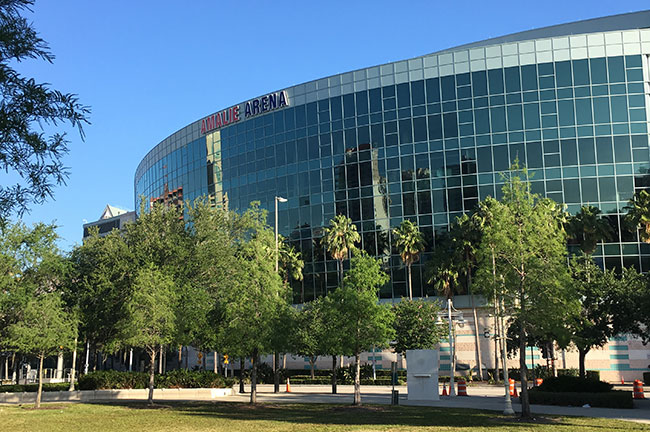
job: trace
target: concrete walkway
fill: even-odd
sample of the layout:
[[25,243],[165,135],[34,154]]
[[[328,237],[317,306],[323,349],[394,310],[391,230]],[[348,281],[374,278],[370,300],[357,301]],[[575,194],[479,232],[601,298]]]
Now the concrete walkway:
[[[319,385],[291,385],[291,393],[287,393],[283,384],[280,393],[273,393],[273,385],[258,385],[258,402],[273,403],[316,403],[349,404],[353,402],[353,386],[347,385],[338,385],[338,395],[331,394],[331,386]],[[502,412],[504,408],[504,388],[500,386],[480,385],[474,385],[467,388],[469,397],[441,397],[439,401],[408,401],[406,386],[398,386],[394,388],[400,392],[400,404],[410,406],[426,406],[448,408],[467,408]],[[562,416],[580,416],[609,418],[650,424],[650,400],[635,400],[635,409],[588,408],[541,405],[531,405],[531,411],[535,414]],[[361,385],[362,403],[369,404],[390,404],[390,396],[392,388],[388,386],[365,386]],[[246,393],[221,398],[218,400],[245,402],[250,398],[250,387],[246,386]],[[513,399],[513,408],[515,412],[521,412],[520,404]]]

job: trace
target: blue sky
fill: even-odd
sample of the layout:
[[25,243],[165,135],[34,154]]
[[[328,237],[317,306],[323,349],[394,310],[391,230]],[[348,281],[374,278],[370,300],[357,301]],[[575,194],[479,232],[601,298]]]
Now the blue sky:
[[52,84],[57,89],[78,94],[82,102],[92,107],[91,124],[86,127],[86,141],[82,143],[77,132],[70,133],[71,151],[64,161],[72,173],[66,185],[56,188],[54,200],[33,208],[23,219],[27,223],[56,221],[62,238],[60,245],[65,251],[80,242],[84,220],[92,221],[98,218],[106,204],[134,209],[133,178],[138,163],[149,150],[168,135],[207,114],[262,94],[307,81],[360,68],[414,57],[465,43],[539,27],[608,15],[648,9],[647,1],[515,1],[493,2],[379,1],[203,1],[141,0],[137,1],[37,0],[33,13],[26,14],[56,56],[54,64],[29,61],[16,66],[21,73]]

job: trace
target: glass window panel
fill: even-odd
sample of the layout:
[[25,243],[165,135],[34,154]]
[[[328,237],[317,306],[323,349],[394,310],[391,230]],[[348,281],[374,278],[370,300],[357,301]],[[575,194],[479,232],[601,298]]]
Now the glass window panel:
[[487,75],[485,71],[481,71],[477,72],[472,72],[472,87],[473,93],[475,97],[480,96],[484,96],[488,94],[487,89]]
[[573,100],[559,100],[558,103],[558,110],[559,122],[560,126],[570,126],[575,124],[574,109]]
[[489,91],[490,94],[497,94],[504,93],[503,74],[503,69],[493,69],[488,71]]
[[580,194],[580,185],[578,179],[571,179],[569,180],[563,180],[564,190],[564,197],[566,203],[581,203]]
[[512,144],[509,146],[510,152],[510,163],[513,164],[517,161],[521,167],[525,163],[526,159],[524,143],[521,144]]
[[582,138],[578,140],[579,148],[579,154],[580,164],[594,164],[596,161],[594,147],[594,138]]
[[408,83],[397,84],[397,94],[398,108],[402,108],[410,106],[410,89]]
[[582,125],[586,124],[590,124],[593,122],[592,118],[592,114],[591,99],[575,99],[576,110],[577,124]]
[[628,122],[628,116],[627,96],[613,96],[611,99],[612,121],[615,122]]
[[615,181],[614,177],[599,177],[600,201],[616,201],[616,190]]
[[537,81],[537,76],[536,65],[521,66],[522,83],[523,91],[531,90],[535,90],[538,88]]
[[492,156],[491,147],[479,147],[477,150],[477,154],[478,168],[479,172],[491,172],[493,167],[492,162]]
[[354,117],[355,115],[354,99],[354,95],[352,94],[348,94],[343,96],[343,100],[344,114],[345,118]]
[[574,85],[586,85],[590,83],[589,74],[588,60],[584,60],[576,60],[572,61],[573,71],[573,77]]
[[596,178],[582,178],[581,181],[581,188],[583,203],[593,203],[598,202],[598,186]]
[[370,112],[373,113],[382,111],[381,91],[380,89],[373,89],[369,91],[370,107]]
[[525,121],[526,129],[536,129],[540,127],[540,117],[539,104],[534,103],[532,104],[525,104],[524,107]]
[[620,176],[616,179],[617,183],[618,201],[626,200],[630,199],[634,193],[634,187],[633,178],[630,176],[626,176],[624,177]]
[[612,142],[611,137],[596,137],[597,163],[612,163],[613,159]]
[[475,128],[477,134],[484,134],[490,132],[490,122],[488,109],[478,109],[474,111],[475,117]]
[[540,168],[543,166],[542,159],[542,146],[540,142],[531,142],[526,144],[527,156],[527,168]]
[[412,104],[415,106],[424,104],[425,102],[424,81],[420,80],[419,81],[415,81],[411,83],[411,92]]
[[388,86],[382,87],[382,97],[385,98],[394,97],[395,95],[395,87],[394,85],[390,85]]
[[426,117],[418,117],[413,119],[413,133],[415,142],[426,141],[427,139],[427,132]]
[[357,115],[363,115],[368,114],[368,95],[366,91],[362,91],[355,94],[356,98],[356,103]]
[[505,111],[504,107],[495,107],[491,108],[490,107],[492,132],[504,132],[506,129],[506,124]]
[[[331,117],[333,121],[336,120],[341,120],[342,118],[342,105],[341,98],[339,97],[335,97],[330,99],[330,107]],[[289,129],[288,126],[287,129]]]
[[625,81],[625,69],[622,55],[617,57],[609,57],[607,60],[608,64],[609,80],[610,83],[623,82]]
[[441,78],[442,98],[443,101],[454,100],[456,99],[455,87],[456,88],[454,76],[446,76]]
[[440,102],[440,87],[439,78],[434,78],[430,79],[427,79],[425,83],[426,85],[426,89],[427,103],[431,103]]
[[593,99],[594,117],[594,123],[610,123],[609,98],[603,97]]
[[493,147],[494,159],[493,157],[494,165],[494,171],[500,171],[505,170],[509,168],[509,164],[508,149],[507,145],[502,145]]
[[614,136],[614,148],[615,158],[617,163],[626,162],[631,162],[630,140],[629,136]]
[[404,144],[405,143],[409,143],[413,142],[412,138],[411,119],[404,120],[399,120],[399,129],[400,143]]
[[523,130],[522,109],[522,105],[511,105],[507,107],[508,129],[509,131],[518,130]]
[[567,87],[573,84],[572,80],[571,61],[565,61],[563,62],[559,62],[555,63],[555,72],[557,87]]
[[462,211],[462,196],[460,188],[453,188],[448,190],[448,197],[449,211]]
[[444,114],[444,134],[445,138],[455,137],[459,136],[458,135],[457,114],[455,112],[451,113]]
[[444,156],[442,152],[434,152],[430,154],[431,170],[431,177],[440,177],[444,176]]
[[516,92],[521,91],[520,78],[519,67],[510,67],[505,69],[505,76],[506,92]]
[[592,84],[602,84],[607,83],[607,74],[606,63],[605,58],[598,58],[594,59],[590,59],[590,63],[591,79]]
[[441,115],[428,115],[428,120],[429,140],[442,139],[442,126]]
[[567,140],[561,140],[561,146],[562,166],[578,165],[578,158],[577,151],[576,140],[571,139]]

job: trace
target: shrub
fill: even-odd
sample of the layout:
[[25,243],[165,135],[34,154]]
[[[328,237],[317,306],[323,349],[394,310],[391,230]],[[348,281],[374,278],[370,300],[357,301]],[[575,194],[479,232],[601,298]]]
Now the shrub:
[[582,379],[577,377],[567,376],[558,376],[545,379],[541,386],[538,387],[539,391],[544,392],[563,392],[586,393],[596,393],[611,392],[613,385],[605,382],[592,379]]
[[573,392],[554,392],[542,391],[541,388],[534,388],[528,391],[530,404],[536,404],[566,406],[581,406],[588,404],[593,407],[620,408],[633,408],[633,401],[631,392],[627,391],[614,391],[595,393]]
[[644,372],[643,375],[643,380],[645,385],[650,385],[650,372]]
[[[22,392],[36,392],[38,388],[38,384],[29,384],[25,385],[0,385],[0,393],[5,392],[11,393]],[[43,391],[47,392],[60,391],[67,391],[69,387],[69,383],[43,383]]]
[[587,370],[586,373],[586,379],[591,380],[600,381],[600,371],[594,370]]
[[[234,380],[231,378],[226,378],[209,371],[190,371],[181,369],[168,372],[164,374],[155,376],[154,386],[157,388],[220,388],[233,386]],[[78,387],[81,390],[120,389],[143,389],[148,387],[149,377],[147,373],[135,372],[101,371],[96,371],[85,375],[80,378]]]

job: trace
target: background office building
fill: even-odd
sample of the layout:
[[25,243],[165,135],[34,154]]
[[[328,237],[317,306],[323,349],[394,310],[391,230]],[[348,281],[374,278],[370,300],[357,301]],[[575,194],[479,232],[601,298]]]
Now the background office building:
[[[398,299],[407,294],[405,270],[398,255],[390,254],[391,229],[407,218],[416,222],[428,240],[424,263],[435,247],[437,234],[487,196],[501,196],[501,175],[516,159],[531,172],[533,191],[567,205],[571,213],[588,203],[599,207],[616,232],[614,239],[598,247],[595,257],[608,268],[631,266],[644,271],[650,270],[650,248],[621,224],[622,208],[637,189],[649,187],[648,108],[650,37],[650,10],[537,29],[452,48],[429,55],[335,75],[266,94],[220,110],[179,130],[154,147],[139,164],[135,176],[135,196],[156,200],[193,199],[206,195],[215,204],[241,211],[256,199],[273,214],[275,195],[289,198],[279,209],[280,232],[296,246],[305,261],[305,281],[294,285],[294,302],[312,301],[337,285],[336,262],[327,259],[319,241],[323,229],[337,213],[349,215],[360,230],[363,249],[384,259],[392,281],[380,290],[382,299]],[[615,372],[646,369],[648,352],[636,341],[613,341],[615,348],[590,353],[587,366]],[[422,263],[413,267],[413,296],[437,295],[422,275]],[[473,337],[472,348],[459,346],[459,356],[473,362]],[[483,362],[491,364],[490,341],[485,339]],[[490,327],[487,316],[478,325],[480,331]],[[458,305],[469,305],[466,297],[458,296]]]

